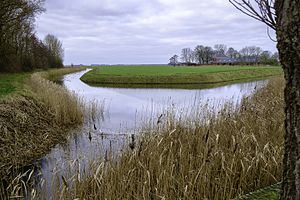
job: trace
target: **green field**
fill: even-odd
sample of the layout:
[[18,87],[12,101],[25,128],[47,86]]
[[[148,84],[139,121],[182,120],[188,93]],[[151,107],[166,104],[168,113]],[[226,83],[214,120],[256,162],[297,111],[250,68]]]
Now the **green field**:
[[138,85],[165,84],[169,85],[188,84],[210,84],[230,82],[238,82],[261,79],[282,74],[282,70],[280,67],[258,66],[204,66],[194,67],[182,66],[178,67],[168,66],[102,66],[96,68],[82,76],[81,80],[89,84],[96,84],[105,85],[107,84],[111,86],[115,85],[119,86]]
[[23,84],[25,80],[29,77],[29,73],[13,73],[11,74],[0,74],[0,98],[4,96],[8,95],[21,90],[23,88]]

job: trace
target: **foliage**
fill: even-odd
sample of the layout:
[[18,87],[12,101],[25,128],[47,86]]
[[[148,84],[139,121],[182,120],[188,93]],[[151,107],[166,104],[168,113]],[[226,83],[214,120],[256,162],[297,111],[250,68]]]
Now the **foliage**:
[[30,71],[37,68],[62,67],[62,62],[58,62],[52,63],[48,56],[52,55],[51,51],[37,38],[34,28],[35,17],[44,11],[43,5],[45,0],[2,0],[0,6],[0,72],[11,72]]

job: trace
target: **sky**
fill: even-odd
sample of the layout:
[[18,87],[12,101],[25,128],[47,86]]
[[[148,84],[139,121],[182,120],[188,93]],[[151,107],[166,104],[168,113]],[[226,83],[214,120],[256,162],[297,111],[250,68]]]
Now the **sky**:
[[[229,47],[233,47],[238,50],[246,46],[258,46],[265,50],[276,52],[276,43],[271,41],[267,33],[266,25],[244,15],[237,10],[226,0],[46,0],[45,4],[46,12],[40,15],[37,19],[36,24],[38,37],[42,39],[48,34],[52,34],[56,36],[62,41],[65,51],[64,64],[82,64],[86,65],[95,64],[164,64],[168,63],[170,57],[175,54],[180,55],[181,49],[189,47],[193,49],[198,45],[210,46],[212,47],[216,44],[225,44]],[[273,37],[275,33],[270,33]]]

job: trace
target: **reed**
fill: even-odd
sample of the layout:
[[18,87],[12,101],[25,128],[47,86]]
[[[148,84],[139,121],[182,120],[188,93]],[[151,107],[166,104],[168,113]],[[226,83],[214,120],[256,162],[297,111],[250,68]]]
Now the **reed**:
[[66,140],[68,136],[67,131],[73,126],[83,122],[83,109],[81,100],[76,95],[69,92],[64,88],[47,79],[53,77],[67,73],[75,72],[80,69],[71,69],[66,69],[52,70],[45,72],[39,72],[32,74],[30,78],[26,81],[26,85],[22,91],[15,95],[9,96],[0,100],[0,174],[1,178],[0,187],[0,199],[17,198],[21,198],[28,195],[32,175],[31,170],[35,161],[50,151],[53,146]]
[[73,189],[59,190],[57,196],[63,199],[186,199],[232,199],[239,196],[276,183],[280,181],[282,169],[284,120],[283,103],[283,79],[276,79],[271,81],[262,89],[258,89],[252,97],[244,98],[240,106],[228,104],[218,113],[213,113],[206,106],[190,109],[189,113],[184,113],[178,119],[175,112],[169,112],[163,122],[154,130],[148,129],[134,140],[134,146],[118,156],[110,157],[108,153],[98,160],[102,163],[94,167],[94,173],[88,179],[77,181]]
[[83,67],[65,67],[67,68],[54,69],[42,72],[41,73],[43,77],[44,78],[51,81],[55,82],[59,82],[63,76],[64,75],[77,72],[82,71],[87,68]]
[[83,119],[83,114],[82,112],[83,106],[82,102],[79,97],[75,94],[70,92],[65,88],[43,77],[51,76],[46,72],[39,72],[33,74],[30,79],[28,84],[36,96],[40,101],[44,102],[45,106],[54,114],[55,121],[60,125],[64,126],[68,126],[76,124],[81,123]]

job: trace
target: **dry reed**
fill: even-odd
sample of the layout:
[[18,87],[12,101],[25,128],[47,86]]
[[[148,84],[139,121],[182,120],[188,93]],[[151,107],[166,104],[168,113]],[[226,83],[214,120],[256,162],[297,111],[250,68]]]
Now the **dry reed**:
[[66,126],[77,124],[82,122],[83,119],[82,108],[83,107],[82,102],[75,93],[70,93],[67,89],[43,77],[47,77],[48,72],[40,72],[38,73],[34,73],[31,77],[30,81],[28,83],[31,89],[36,95],[38,99],[45,103],[46,107],[48,107],[50,112],[54,114],[56,122],[61,125]]
[[17,198],[21,198],[26,195],[29,178],[33,174],[29,173],[26,166],[33,164],[35,160],[49,152],[52,147],[61,142],[66,140],[67,136],[66,132],[69,127],[83,121],[83,115],[82,104],[74,94],[71,94],[65,89],[45,78],[56,77],[68,73],[75,72],[82,69],[73,69],[63,69],[34,73],[28,81],[27,90],[15,96],[9,97],[5,99],[1,99],[0,106],[0,174],[1,178],[0,187],[0,199],[5,199],[13,197]]
[[[129,149],[117,158],[113,159],[106,155],[99,159],[103,162],[96,167],[92,176],[84,181],[77,180],[74,189],[58,191],[58,196],[63,199],[189,199],[208,199],[212,200],[223,199],[231,199],[247,193],[280,181],[282,168],[284,120],[283,103],[283,79],[276,79],[269,82],[267,86],[256,91],[252,97],[244,98],[239,109],[234,105],[228,104],[217,115],[211,112],[201,114],[201,118],[187,119],[183,117],[178,120],[170,115],[162,126],[154,132],[141,135],[137,140],[133,150]],[[204,109],[194,108],[195,112],[205,112]]]

